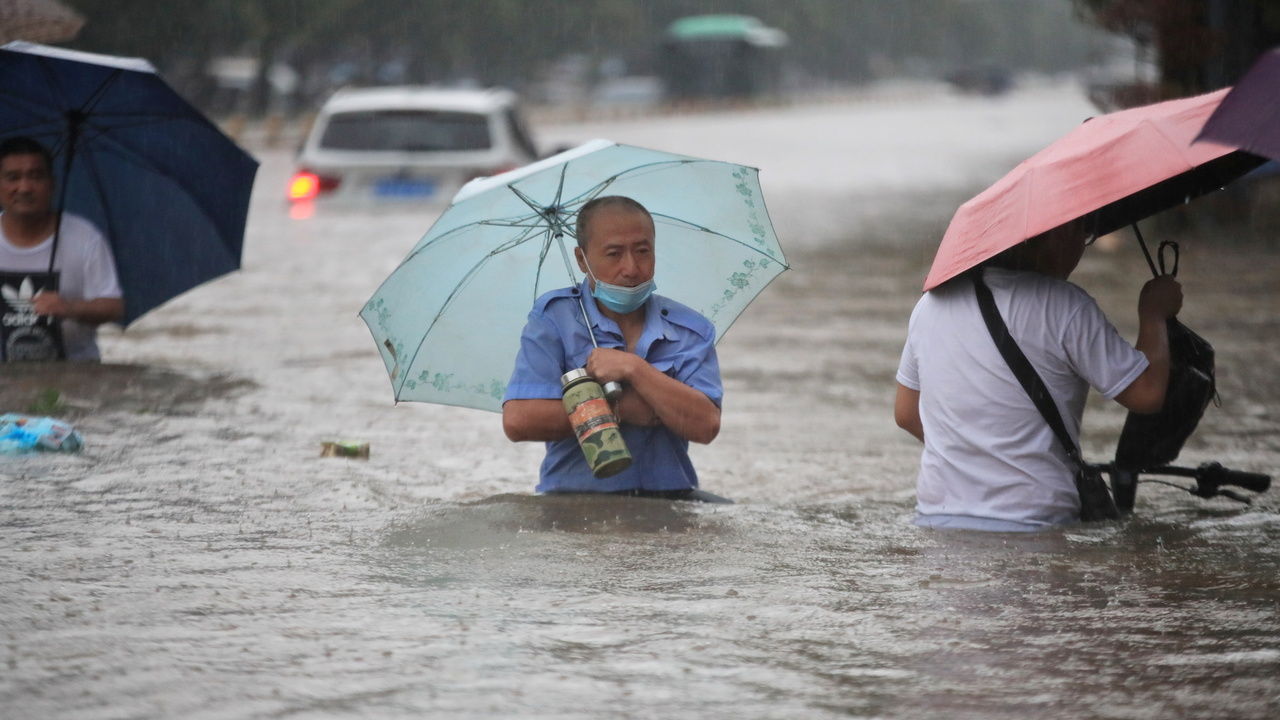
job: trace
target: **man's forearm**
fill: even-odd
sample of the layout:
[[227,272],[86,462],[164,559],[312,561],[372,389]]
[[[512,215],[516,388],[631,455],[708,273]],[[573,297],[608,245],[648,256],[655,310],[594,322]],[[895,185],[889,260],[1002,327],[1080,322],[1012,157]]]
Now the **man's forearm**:
[[634,388],[626,387],[613,407],[620,423],[649,427],[659,425],[660,421],[655,410],[649,404]]
[[124,317],[124,304],[122,298],[99,298],[84,300],[69,300],[56,293],[38,293],[34,299],[33,308],[37,314],[72,320],[89,325],[97,325],[108,322],[118,322]]
[[1158,412],[1163,406],[1169,380],[1171,361],[1168,340],[1167,319],[1153,315],[1140,317],[1139,332],[1135,347],[1147,357],[1149,365],[1138,378],[1116,397],[1116,401],[1130,410],[1140,413]]
[[686,440],[705,444],[711,442],[718,435],[720,423],[720,409],[702,392],[662,373],[647,363],[630,377],[630,384],[652,408],[662,424]]
[[121,298],[97,298],[95,299],[67,302],[68,310],[66,316],[79,322],[91,325],[97,325],[109,322],[119,322],[124,316],[124,304]]
[[1159,380],[1159,385],[1163,386],[1167,384],[1170,365],[1170,355],[1168,339],[1167,322],[1165,318],[1153,316],[1141,317],[1136,347],[1140,351],[1146,356]]
[[1162,275],[1147,282],[1140,293],[1138,302],[1139,320],[1139,332],[1135,347],[1146,356],[1149,366],[1123,391],[1115,397],[1116,401],[1132,411],[1140,413],[1152,413],[1160,411],[1163,406],[1170,376],[1171,358],[1168,340],[1168,319],[1176,316],[1182,305],[1182,288],[1172,276]]
[[514,442],[527,441],[539,441],[548,442],[573,437],[573,430],[561,401],[546,399],[529,399],[527,400],[510,400],[503,405],[503,429],[508,438]]

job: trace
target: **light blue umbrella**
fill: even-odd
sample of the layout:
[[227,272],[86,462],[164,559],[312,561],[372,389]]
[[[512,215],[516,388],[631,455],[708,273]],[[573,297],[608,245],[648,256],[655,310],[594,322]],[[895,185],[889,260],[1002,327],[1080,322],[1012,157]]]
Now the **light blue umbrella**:
[[473,181],[461,189],[450,206],[360,311],[387,366],[396,400],[412,400],[498,411],[528,313],[539,294],[580,282],[571,254],[576,242],[574,224],[579,207],[599,195],[625,195],[643,204],[655,218],[656,292],[694,308],[716,325],[717,341],[758,293],[787,266],[764,203],[755,168],[596,140],[509,173]]

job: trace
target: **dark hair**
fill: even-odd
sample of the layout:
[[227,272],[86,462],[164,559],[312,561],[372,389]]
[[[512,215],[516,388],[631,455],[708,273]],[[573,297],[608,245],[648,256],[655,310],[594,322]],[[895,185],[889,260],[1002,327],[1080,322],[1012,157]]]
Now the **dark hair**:
[[591,217],[599,210],[610,207],[628,210],[643,214],[653,223],[651,214],[644,206],[632,198],[624,196],[602,196],[593,199],[581,207],[576,218],[575,229],[578,247],[585,250],[587,245],[587,230]]
[[47,170],[52,174],[53,168],[53,157],[49,150],[42,144],[28,137],[22,136],[16,136],[0,141],[0,161],[11,155],[28,155],[32,154],[42,156]]
[[1086,248],[1098,224],[1096,215],[1086,215],[1058,226],[1018,243],[980,264],[1012,270],[1027,270],[1044,273],[1045,261],[1044,254],[1051,246],[1072,238],[1084,240]]
[[1036,260],[1041,244],[1045,242],[1044,234],[1023,241],[982,262],[980,265],[986,267],[994,267],[1011,270],[1034,270],[1037,264]]

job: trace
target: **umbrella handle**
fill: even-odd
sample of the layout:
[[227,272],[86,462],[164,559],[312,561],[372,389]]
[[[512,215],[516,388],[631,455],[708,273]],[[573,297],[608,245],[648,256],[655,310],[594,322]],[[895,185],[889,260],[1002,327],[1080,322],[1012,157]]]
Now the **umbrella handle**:
[[603,385],[603,389],[606,399],[613,401],[617,400],[621,395],[623,391],[623,386],[618,381],[609,381]]

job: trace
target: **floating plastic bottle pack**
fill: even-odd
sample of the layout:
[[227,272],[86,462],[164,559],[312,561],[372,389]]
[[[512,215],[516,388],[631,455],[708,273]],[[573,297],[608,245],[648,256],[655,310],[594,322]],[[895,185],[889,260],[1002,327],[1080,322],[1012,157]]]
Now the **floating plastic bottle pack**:
[[0,454],[17,454],[38,451],[57,451],[74,452],[82,447],[82,439],[79,433],[68,423],[49,417],[36,417],[10,413],[0,415]]

